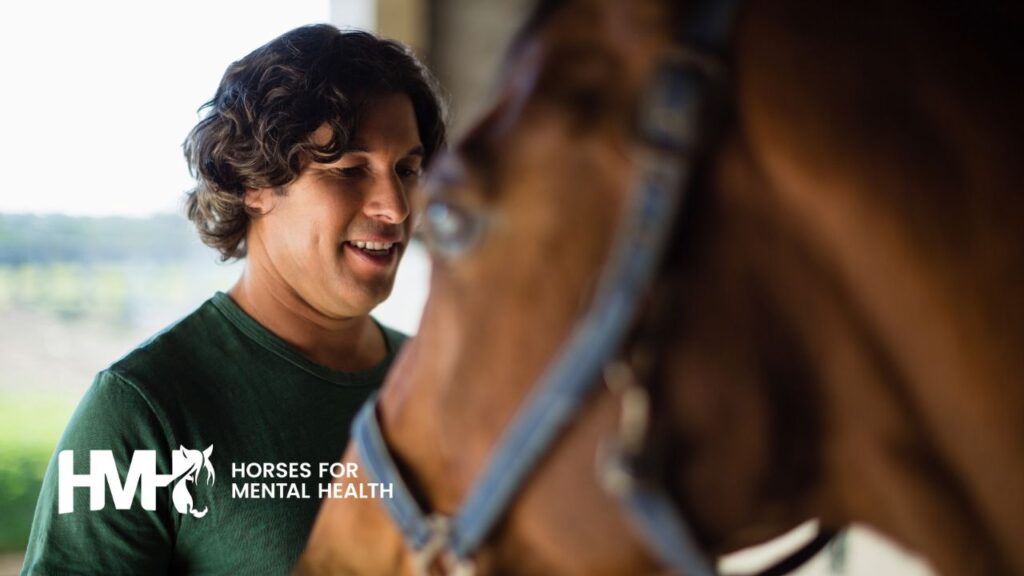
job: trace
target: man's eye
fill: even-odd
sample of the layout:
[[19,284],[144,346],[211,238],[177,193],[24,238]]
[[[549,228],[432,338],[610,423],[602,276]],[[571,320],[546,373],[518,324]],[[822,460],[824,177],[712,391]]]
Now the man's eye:
[[352,166],[350,167],[339,168],[334,170],[332,172],[341,177],[346,178],[353,178],[358,177],[364,174],[365,170],[365,166]]
[[422,172],[420,168],[407,167],[403,167],[399,166],[396,170],[398,176],[403,179],[412,177],[416,177],[420,176]]

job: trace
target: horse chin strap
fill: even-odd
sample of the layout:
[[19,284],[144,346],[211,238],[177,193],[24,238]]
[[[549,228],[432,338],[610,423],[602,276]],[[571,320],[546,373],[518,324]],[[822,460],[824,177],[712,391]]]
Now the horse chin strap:
[[647,390],[636,380],[628,363],[612,361],[626,343],[644,302],[654,285],[695,164],[710,143],[709,109],[725,75],[723,62],[731,37],[738,0],[697,2],[690,29],[684,31],[682,45],[662,62],[643,103],[638,133],[637,180],[592,307],[577,326],[567,344],[531,392],[500,440],[478,481],[452,518],[425,514],[405,484],[382,436],[376,410],[376,397],[365,405],[354,420],[352,435],[369,475],[377,482],[393,485],[393,497],[382,501],[413,551],[418,574],[445,573],[467,576],[474,571],[473,555],[480,549],[533,470],[604,379],[622,395],[622,425],[618,437],[608,446],[602,478],[653,551],[673,571],[690,576],[712,576],[717,573],[698,545],[689,526],[662,485],[643,476],[634,465],[647,444],[650,403]]

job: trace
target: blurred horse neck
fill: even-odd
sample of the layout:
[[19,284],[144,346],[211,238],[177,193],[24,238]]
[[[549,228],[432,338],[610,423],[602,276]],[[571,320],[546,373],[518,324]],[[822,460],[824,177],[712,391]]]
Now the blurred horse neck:
[[[691,301],[674,363],[678,435],[703,448],[678,473],[689,504],[725,545],[788,503],[802,503],[831,523],[866,522],[921,552],[946,574],[1024,572],[1024,492],[1018,485],[1024,474],[1024,391],[1019,383],[1024,370],[1024,313],[1016,303],[1024,291],[1024,204],[1015,190],[1022,175],[1019,168],[1021,113],[1006,94],[1020,94],[1020,76],[997,68],[978,45],[965,45],[959,22],[903,4],[883,22],[866,6],[827,7],[784,2],[752,2],[736,51],[739,121],[719,158],[705,221],[689,240],[698,247],[685,272],[694,279],[679,300]],[[731,502],[707,497],[738,471],[751,479],[727,484],[739,497]],[[956,45],[957,57],[937,65],[928,49]],[[739,413],[747,430],[730,434]]]

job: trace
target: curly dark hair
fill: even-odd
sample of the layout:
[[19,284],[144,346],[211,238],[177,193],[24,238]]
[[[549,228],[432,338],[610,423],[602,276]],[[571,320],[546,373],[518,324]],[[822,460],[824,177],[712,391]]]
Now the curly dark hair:
[[[273,188],[280,194],[309,161],[329,163],[337,160],[346,150],[361,117],[376,97],[399,92],[410,97],[424,151],[425,165],[445,144],[445,110],[435,78],[403,45],[359,31],[340,31],[332,25],[321,24],[301,27],[281,35],[228,67],[212,100],[199,109],[208,112],[192,130],[183,144],[185,157],[198,185],[187,194],[185,208],[205,244],[220,251],[222,261],[246,256],[245,238],[252,215],[246,208],[243,197],[247,189]],[[321,147],[311,141],[312,132],[326,123],[333,131],[332,139]]]

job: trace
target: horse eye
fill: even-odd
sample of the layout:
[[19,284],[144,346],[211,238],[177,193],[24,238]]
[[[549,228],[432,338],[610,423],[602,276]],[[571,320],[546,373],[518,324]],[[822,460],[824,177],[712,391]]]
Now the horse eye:
[[432,249],[447,257],[453,257],[461,255],[473,247],[479,238],[482,226],[478,218],[466,210],[453,204],[440,201],[432,201],[427,204],[424,214],[427,236]]

